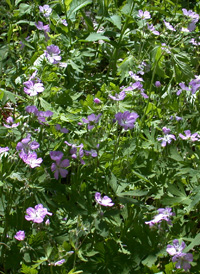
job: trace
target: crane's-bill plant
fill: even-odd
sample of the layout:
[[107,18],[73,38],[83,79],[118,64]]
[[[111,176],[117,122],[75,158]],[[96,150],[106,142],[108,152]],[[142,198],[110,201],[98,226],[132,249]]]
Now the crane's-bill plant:
[[199,216],[200,202],[200,124],[199,111],[200,107],[199,26],[200,5],[198,1],[165,1],[73,0],[42,1],[4,0],[0,2],[0,73],[0,238],[0,273],[50,274],[101,273],[161,273],[165,274],[190,272],[199,273],[200,220]]

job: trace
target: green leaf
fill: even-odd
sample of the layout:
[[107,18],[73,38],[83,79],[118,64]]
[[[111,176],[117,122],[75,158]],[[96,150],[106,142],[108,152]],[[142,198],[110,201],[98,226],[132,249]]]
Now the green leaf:
[[109,184],[113,190],[115,194],[117,192],[118,184],[117,183],[117,179],[113,173],[112,172],[110,180],[108,177],[107,179]]
[[72,19],[71,18],[73,17],[74,13],[78,12],[77,11],[90,4],[92,4],[92,0],[73,0],[70,5],[70,8],[68,12],[68,18]]
[[133,170],[132,169],[132,173],[135,175],[139,178],[143,180],[144,180],[144,181],[149,183],[150,181],[144,176]]
[[114,15],[109,18],[106,18],[106,19],[114,24],[117,28],[121,30],[121,17],[118,15]]
[[30,267],[24,264],[22,264],[22,267],[20,271],[22,272],[20,273],[29,274],[36,274],[39,272],[37,270]]
[[200,245],[200,233],[198,233],[194,239],[192,241],[184,250],[184,252],[187,252],[194,248],[195,246]]
[[90,33],[90,35],[83,41],[92,42],[100,40],[109,41],[111,40],[107,37],[102,35],[103,34],[97,33]]
[[175,160],[176,161],[185,161],[183,159],[178,152],[176,147],[170,147],[170,153],[169,157]]
[[133,198],[133,196],[137,197],[142,196],[146,196],[148,193],[148,191],[145,191],[137,189],[136,190],[124,192],[119,193],[119,196],[132,196]]
[[142,261],[142,264],[147,266],[150,267],[156,262],[157,258],[155,255],[150,254],[149,256],[148,254],[148,257]]
[[19,15],[20,17],[24,15],[25,14],[30,14],[31,10],[31,5],[26,4],[22,3],[19,5],[19,11],[20,11]]

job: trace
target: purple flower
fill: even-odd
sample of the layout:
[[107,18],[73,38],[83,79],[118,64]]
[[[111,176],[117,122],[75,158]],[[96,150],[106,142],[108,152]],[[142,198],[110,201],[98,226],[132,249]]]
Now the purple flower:
[[58,151],[50,151],[50,156],[52,160],[56,161],[60,161],[62,158],[64,154],[62,153],[64,152]]
[[163,20],[166,27],[168,29],[172,31],[176,31],[176,29],[169,23],[164,20]]
[[43,25],[43,22],[39,21],[37,22],[39,23],[35,23],[35,27],[36,26],[38,30],[43,30],[45,32],[50,32],[50,28],[49,25]]
[[42,223],[46,215],[52,216],[52,213],[48,212],[47,208],[44,208],[42,204],[39,204],[34,207],[35,208],[30,207],[26,209],[26,214],[28,215],[25,215],[25,219],[28,221],[33,221],[35,223]]
[[183,240],[180,246],[178,239],[174,239],[176,240],[173,240],[173,245],[167,245],[167,249],[166,250],[172,257],[173,255],[172,260],[173,262],[177,262],[176,264],[176,268],[178,269],[182,268],[186,271],[191,268],[191,265],[188,263],[193,261],[193,255],[190,253],[186,253],[182,252],[186,246]]
[[61,52],[58,46],[56,46],[52,44],[53,45],[47,46],[47,50],[45,50],[45,54],[48,60],[51,64],[56,64],[61,60],[61,56],[59,55]]
[[9,151],[9,148],[7,147],[0,147],[0,154],[5,152]]
[[94,158],[98,156],[97,151],[92,149],[89,151],[84,150],[86,156],[90,155]]
[[38,119],[38,121],[42,124],[46,123],[46,121],[47,123],[46,118],[52,116],[53,114],[53,112],[49,110],[45,111],[38,111],[36,115],[37,115]]
[[124,90],[122,91],[118,94],[116,92],[115,96],[109,95],[110,98],[116,101],[120,101],[124,99],[126,96],[126,94]]
[[63,259],[61,260],[60,260],[54,263],[54,266],[61,265],[64,263],[65,263],[65,261],[67,260]]
[[22,153],[21,154],[20,158],[22,158],[22,160],[32,168],[39,167],[41,164],[43,160],[42,158],[37,158],[37,153],[35,152],[33,152],[31,153],[26,154]]
[[49,17],[52,12],[52,10],[49,5],[45,5],[43,6],[39,6],[39,9],[42,14],[43,12],[44,17]]
[[186,130],[183,132],[187,135],[185,137],[184,135],[180,133],[179,136],[181,139],[186,140],[191,140],[192,142],[196,141],[200,141],[200,135],[197,133],[191,134],[191,131],[190,130]]
[[62,127],[58,124],[57,123],[55,127],[56,129],[56,130],[60,131],[62,133],[67,133],[70,131],[65,128],[60,128]]
[[195,94],[198,89],[199,91],[200,85],[200,76],[195,75],[195,78],[197,79],[192,79],[194,80],[190,81],[189,85],[191,86],[191,90],[192,94]]
[[[73,147],[70,150],[71,157],[74,159],[78,159],[76,158],[79,157],[81,164],[85,164],[84,160],[81,158],[84,156],[84,152],[83,147],[84,147],[82,143],[78,146],[74,144],[71,144],[66,141],[65,142],[67,145]],[[77,153],[77,148],[79,148],[79,150]]]
[[144,81],[141,77],[135,74],[131,71],[129,71],[129,75],[136,81]]
[[64,26],[68,26],[68,24],[66,20],[67,19],[62,19],[61,21]]
[[37,156],[36,152],[32,152],[32,151],[37,149],[40,146],[38,142],[34,141],[31,142],[31,136],[29,133],[26,138],[22,139],[20,143],[19,141],[16,147],[17,150],[20,151],[19,156],[22,160],[32,168],[39,167],[43,160],[41,159],[43,158],[37,158]]
[[95,199],[97,203],[103,206],[108,206],[110,207],[114,205],[114,204],[111,199],[112,198],[110,198],[107,196],[105,196],[102,198],[100,193],[98,192],[96,192],[95,195]]
[[160,34],[155,28],[152,23],[150,26],[147,22],[147,26],[150,31],[155,35],[160,35]]
[[196,22],[195,21],[191,21],[193,22],[189,23],[188,28],[189,31],[191,32],[195,30],[196,26]]
[[27,111],[25,112],[31,113],[35,113],[33,114],[37,115],[38,111],[37,107],[33,105],[34,106],[27,106],[25,110]]
[[33,150],[37,149],[40,146],[38,142],[35,141],[31,142],[31,135],[29,134],[26,135],[28,136],[20,141],[22,142],[18,142],[17,147],[16,145],[16,149],[19,151],[23,151],[26,155],[27,154]]
[[163,127],[162,130],[165,135],[169,133],[171,130],[169,128],[165,127]]
[[190,91],[190,88],[184,85],[186,84],[183,82],[181,83],[179,83],[179,85],[181,88],[182,89],[178,90],[176,94],[179,96],[182,92],[184,90],[186,91]]
[[187,11],[187,10],[183,8],[182,10],[184,15],[192,19],[193,21],[198,22],[199,18],[199,15],[191,10]]
[[144,11],[144,12],[141,10],[139,10],[138,13],[138,17],[140,17],[142,19],[147,20],[145,19],[150,19],[151,17],[150,13],[148,11]]
[[126,111],[123,113],[120,112],[115,115],[115,117],[121,127],[122,126],[126,131],[129,127],[130,129],[134,128],[134,125],[136,120],[139,116],[138,114],[134,112],[130,113],[129,111]]
[[172,134],[168,134],[171,130],[165,127],[163,127],[162,130],[165,135],[163,136],[165,137],[160,137],[156,139],[159,141],[163,140],[162,141],[161,146],[164,147],[165,147],[167,143],[170,144],[172,140],[172,139],[176,140],[176,137]]
[[156,81],[155,84],[155,85],[157,88],[161,86],[161,85],[160,81]]
[[65,178],[69,172],[65,169],[64,168],[69,166],[70,163],[68,159],[64,159],[62,162],[61,160],[63,156],[63,153],[60,151],[51,151],[50,154],[51,159],[56,161],[56,163],[52,163],[51,167],[51,171],[54,172],[54,176],[57,181],[60,173],[62,178]]
[[15,239],[19,241],[23,241],[25,238],[25,232],[20,230],[21,231],[18,231],[14,237]]
[[174,240],[173,241],[173,245],[167,245],[167,249],[166,250],[171,256],[181,253],[182,251],[186,246],[184,242],[181,243],[181,245],[179,245],[179,241],[176,239]]
[[100,114],[96,116],[95,114],[92,114],[87,117],[87,119],[83,118],[82,119],[83,122],[87,124],[88,124],[88,130],[90,130],[94,128],[95,124],[99,122],[101,116],[102,116],[101,112]]
[[181,268],[185,270],[186,271],[190,269],[191,267],[190,263],[188,263],[193,261],[193,255],[190,253],[181,253],[179,254],[178,254],[174,256],[173,255],[172,262],[177,262],[175,266],[177,269],[181,269]]
[[150,227],[154,226],[157,223],[159,223],[163,221],[164,220],[170,225],[172,224],[170,218],[170,216],[174,216],[175,214],[173,213],[171,208],[167,207],[165,208],[159,208],[158,211],[159,214],[156,215],[153,219],[153,220],[145,222],[145,224],[149,224]]
[[142,95],[144,99],[148,99],[150,97],[148,95],[143,92],[141,92],[141,96]]
[[6,121],[8,123],[3,125],[7,128],[13,128],[18,127],[19,123],[14,123],[14,122],[12,117],[8,117],[6,120]]
[[43,83],[36,83],[33,81],[27,81],[23,83],[26,87],[24,87],[24,92],[29,95],[32,96],[34,96],[44,91]]
[[95,98],[94,101],[95,104],[100,104],[101,102],[101,100],[97,98]]

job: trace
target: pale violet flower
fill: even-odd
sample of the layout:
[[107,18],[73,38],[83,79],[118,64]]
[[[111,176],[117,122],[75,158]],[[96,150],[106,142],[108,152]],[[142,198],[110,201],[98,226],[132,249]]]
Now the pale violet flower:
[[39,23],[35,23],[35,27],[36,26],[38,30],[42,30],[46,32],[50,32],[50,28],[49,25],[44,25],[43,22],[39,21],[37,22]]
[[176,239],[174,240],[173,241],[173,245],[167,245],[167,247],[166,251],[172,256],[174,256],[176,254],[181,253],[186,246],[184,242],[180,243],[182,244],[180,245],[178,240]]
[[6,120],[7,124],[2,124],[7,128],[14,128],[19,126],[19,123],[14,123],[13,118],[12,117],[8,117]]
[[28,215],[25,215],[25,219],[28,221],[33,221],[35,223],[42,223],[46,215],[52,216],[52,213],[50,212],[48,212],[47,208],[44,208],[42,204],[39,204],[34,207],[35,208],[30,207],[26,209],[26,214]]
[[139,76],[135,74],[131,71],[129,71],[129,75],[136,81],[144,81],[143,78],[142,78]]
[[51,44],[53,45],[47,46],[47,47],[45,51],[44,50],[45,54],[45,55],[48,60],[51,64],[55,64],[60,63],[58,62],[62,59],[60,55],[59,55],[61,52],[58,46]]
[[160,208],[158,209],[158,213],[153,219],[153,220],[145,222],[145,224],[147,224],[151,227],[158,223],[162,222],[163,220],[167,222],[170,226],[172,224],[170,218],[170,217],[175,215],[172,211],[172,209],[168,207],[164,208]]
[[190,87],[191,85],[191,90],[192,94],[195,94],[200,88],[200,76],[195,75],[195,79],[191,80],[189,83]]
[[68,26],[68,24],[66,20],[67,19],[62,19],[61,21],[64,26]]
[[155,35],[160,35],[160,34],[155,28],[152,23],[150,26],[147,22],[147,26],[150,31]]
[[183,250],[184,250],[186,246],[183,240],[180,246],[179,241],[180,240],[176,239],[174,240],[173,241],[173,245],[167,245],[167,249],[165,250],[172,256],[172,262],[176,262],[176,263],[175,267],[178,269],[183,269],[186,271],[190,269],[191,267],[190,262],[194,261],[193,260],[193,255],[190,253],[184,253]]
[[190,130],[186,130],[184,131],[185,135],[184,137],[184,135],[180,133],[179,136],[181,139],[186,140],[191,140],[192,142],[196,141],[200,141],[200,135],[197,133],[191,134],[191,131]]
[[164,135],[164,137],[161,137],[157,138],[158,141],[162,141],[161,146],[164,147],[168,144],[170,144],[173,138],[174,141],[175,139],[176,141],[176,139],[175,135],[171,134],[168,133],[171,131],[171,130],[165,127],[162,128]]
[[161,85],[160,81],[156,81],[155,84],[155,85],[157,88],[161,86]]
[[139,17],[144,20],[152,18],[151,17],[151,16],[149,12],[148,11],[144,11],[144,12],[141,10],[139,10],[138,13],[138,17]]
[[87,119],[83,118],[82,119],[83,122],[87,124],[88,124],[88,130],[90,130],[94,128],[95,124],[97,124],[99,121],[101,116],[102,116],[101,112],[100,114],[96,116],[95,114],[92,114],[87,117]]
[[25,154],[21,154],[21,159],[32,168],[39,167],[41,164],[43,160],[42,158],[37,158],[37,154],[36,152],[32,152],[32,153]]
[[54,172],[54,176],[57,181],[60,173],[60,175],[63,179],[64,178],[67,176],[68,172],[65,168],[69,166],[70,162],[68,159],[66,159],[62,160],[63,154],[61,151],[50,151],[50,155],[51,159],[55,161],[55,163],[52,163],[51,167],[51,171]]
[[67,133],[70,131],[65,128],[61,128],[61,125],[57,124],[56,123],[56,127],[55,125],[56,130],[60,131],[62,133]]
[[5,152],[9,151],[9,148],[7,147],[0,147],[0,154]]
[[51,9],[49,5],[45,5],[43,6],[39,6],[40,13],[41,12],[44,16],[45,17],[49,17],[52,12],[52,7]]
[[98,98],[94,98],[94,100],[93,100],[95,104],[100,104],[101,102],[102,101]]
[[25,238],[25,232],[20,230],[21,231],[18,231],[14,237],[15,239],[19,241],[23,241]]
[[122,91],[118,94],[116,92],[115,96],[109,95],[109,96],[112,100],[119,101],[123,100],[126,96],[126,94],[124,90]]
[[115,114],[115,118],[118,122],[120,126],[122,126],[126,131],[129,127],[130,129],[134,128],[136,120],[139,116],[138,114],[134,112],[130,113],[129,111],[125,111],[124,113],[118,112],[120,113]]
[[23,83],[25,85],[24,90],[25,93],[31,96],[34,96],[44,91],[44,88],[43,83],[39,82],[40,83],[36,83],[33,81],[27,81]]
[[65,263],[66,260],[64,259],[62,259],[54,263],[54,266],[59,266]]
[[176,31],[176,30],[170,23],[165,21],[166,20],[163,20],[166,27],[168,29],[172,31]]
[[114,205],[114,204],[111,199],[112,198],[110,198],[107,196],[105,196],[102,198],[100,193],[98,192],[96,192],[95,195],[95,199],[97,203],[103,206],[108,206],[110,207]]
[[199,14],[198,14],[191,10],[186,10],[184,7],[182,10],[184,15],[192,19],[193,21],[198,22],[199,18]]

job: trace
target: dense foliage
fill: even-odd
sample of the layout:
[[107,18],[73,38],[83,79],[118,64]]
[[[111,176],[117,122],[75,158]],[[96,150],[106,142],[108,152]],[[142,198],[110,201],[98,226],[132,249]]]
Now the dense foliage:
[[131,0],[66,0],[44,1],[2,0],[0,6],[0,68],[1,74],[0,87],[0,236],[0,273],[17,273],[34,274],[41,273],[96,274],[161,273],[165,274],[190,272],[199,273],[200,220],[199,216],[200,202],[200,112],[199,21],[200,1],[158,0],[153,1]]

